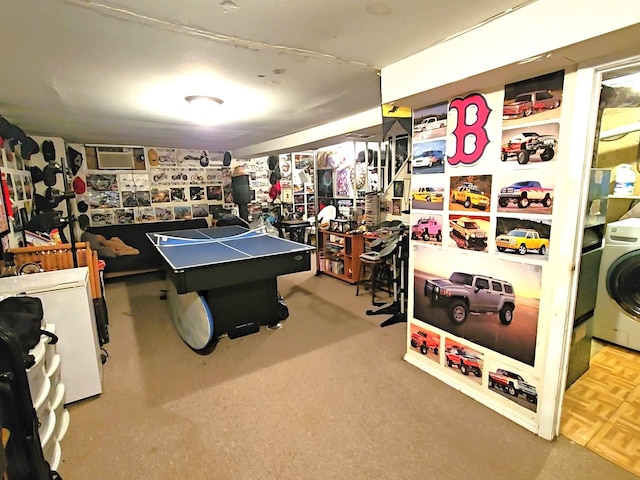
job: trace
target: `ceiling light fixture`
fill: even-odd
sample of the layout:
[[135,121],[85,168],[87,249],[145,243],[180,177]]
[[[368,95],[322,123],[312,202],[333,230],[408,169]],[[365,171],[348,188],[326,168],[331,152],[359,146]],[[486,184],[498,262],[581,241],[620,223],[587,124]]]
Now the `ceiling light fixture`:
[[195,122],[202,125],[210,125],[216,122],[217,116],[215,115],[216,111],[224,102],[220,98],[209,96],[196,95],[184,97],[187,102],[188,102],[190,111],[189,114],[190,118]]

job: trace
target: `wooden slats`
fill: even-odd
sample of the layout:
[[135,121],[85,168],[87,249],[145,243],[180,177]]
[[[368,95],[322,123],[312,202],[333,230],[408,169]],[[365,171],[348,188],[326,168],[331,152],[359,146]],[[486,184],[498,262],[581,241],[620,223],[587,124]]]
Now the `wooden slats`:
[[[18,268],[25,263],[37,263],[45,271],[57,270],[74,268],[73,255],[70,244],[57,244],[55,245],[23,247],[11,249],[14,254],[14,259],[15,263]],[[92,250],[87,242],[78,242],[76,245],[76,255],[78,267],[88,266],[89,270],[90,284],[93,299],[101,298],[101,294],[97,252]]]

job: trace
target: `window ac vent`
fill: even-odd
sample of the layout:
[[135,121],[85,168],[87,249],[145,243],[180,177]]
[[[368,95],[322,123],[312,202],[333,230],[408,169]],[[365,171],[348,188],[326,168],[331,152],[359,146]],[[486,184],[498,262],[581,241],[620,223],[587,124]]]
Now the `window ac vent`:
[[132,148],[120,147],[97,147],[97,151],[98,165],[99,169],[121,169],[128,170],[134,168],[134,157]]

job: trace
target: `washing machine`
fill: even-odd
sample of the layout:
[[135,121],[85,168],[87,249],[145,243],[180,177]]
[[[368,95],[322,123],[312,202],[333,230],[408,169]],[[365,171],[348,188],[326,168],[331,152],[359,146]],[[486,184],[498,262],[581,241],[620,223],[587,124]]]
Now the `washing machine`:
[[610,223],[606,227],[603,251],[600,267],[595,311],[594,312],[594,329],[593,336],[616,344],[640,351],[640,218],[631,218]]

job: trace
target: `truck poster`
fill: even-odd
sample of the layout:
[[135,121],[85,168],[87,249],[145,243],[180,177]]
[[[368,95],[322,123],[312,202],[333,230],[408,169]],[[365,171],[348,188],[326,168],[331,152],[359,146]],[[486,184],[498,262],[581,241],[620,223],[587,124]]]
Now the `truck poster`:
[[439,376],[460,379],[475,392],[479,384],[497,403],[513,405],[535,415],[538,402],[537,386],[542,378],[536,360],[539,333],[548,320],[540,317],[544,272],[553,248],[551,233],[556,171],[558,160],[564,72],[559,71],[507,85],[503,89],[485,93],[469,93],[438,104],[413,110],[412,160],[419,165],[411,171],[411,283],[408,333],[410,337],[407,355],[416,366],[425,358],[425,370],[438,369]]
[[493,256],[461,252],[449,249],[442,249],[437,252],[438,261],[434,261],[434,249],[415,246],[414,251],[413,315],[417,320],[463,339],[531,366],[535,363],[542,266],[499,259]]

